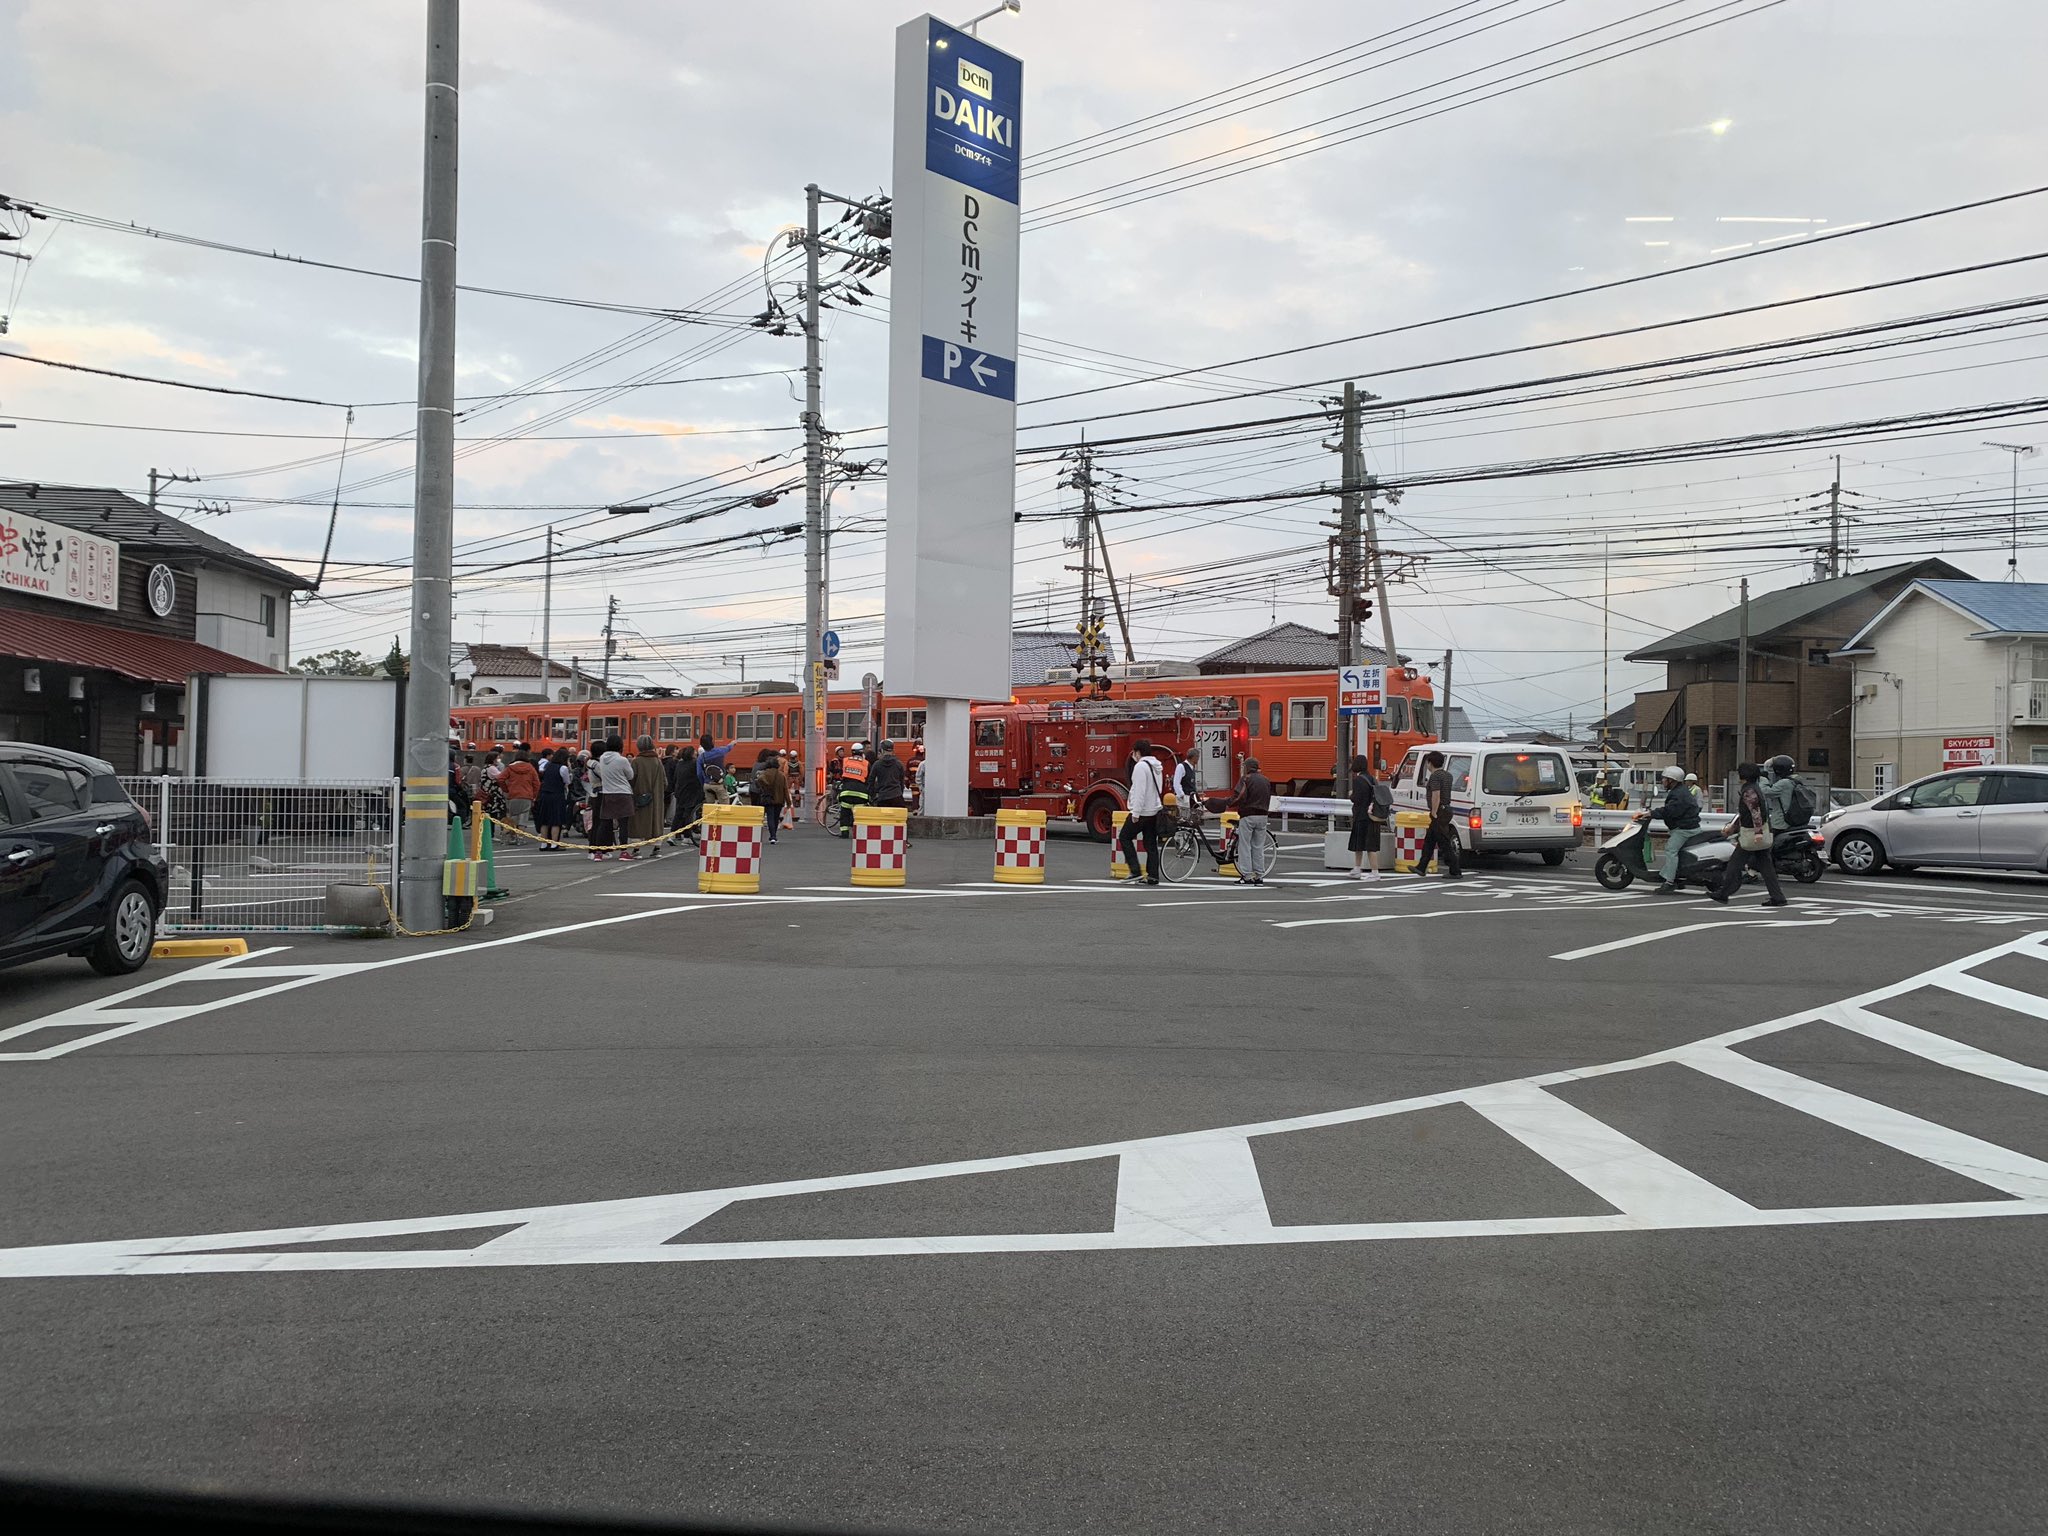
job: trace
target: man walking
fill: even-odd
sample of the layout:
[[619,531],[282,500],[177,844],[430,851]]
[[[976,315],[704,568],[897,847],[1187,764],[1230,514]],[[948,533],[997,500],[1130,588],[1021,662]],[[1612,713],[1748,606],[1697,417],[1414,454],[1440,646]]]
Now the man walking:
[[1142,834],[1146,844],[1143,884],[1155,886],[1160,883],[1160,814],[1163,804],[1163,779],[1160,764],[1153,756],[1150,742],[1140,738],[1133,745],[1131,753],[1130,814],[1121,831],[1119,845],[1123,862],[1132,873],[1125,879],[1138,880],[1136,838]]
[[1265,882],[1262,871],[1270,865],[1274,856],[1268,818],[1270,813],[1273,785],[1261,772],[1258,759],[1249,757],[1244,760],[1242,778],[1228,805],[1239,814],[1237,853],[1240,884],[1263,886]]
[[1429,823],[1415,866],[1415,875],[1425,878],[1433,856],[1441,857],[1445,867],[1445,879],[1462,879],[1459,842],[1452,818],[1453,785],[1442,752],[1432,751],[1425,755],[1423,762],[1426,773],[1424,781],[1425,799]]
[[869,785],[870,802],[877,807],[903,808],[905,804],[906,775],[903,763],[896,755],[893,741],[884,738],[880,744],[878,756],[872,764]]
[[1779,907],[1789,905],[1777,879],[1769,805],[1760,781],[1761,768],[1751,761],[1737,765],[1740,783],[1735,812],[1735,850],[1727,862],[1720,884],[1709,894],[1709,899],[1724,905],[1741,885],[1746,868],[1757,869],[1768,893],[1764,906]]

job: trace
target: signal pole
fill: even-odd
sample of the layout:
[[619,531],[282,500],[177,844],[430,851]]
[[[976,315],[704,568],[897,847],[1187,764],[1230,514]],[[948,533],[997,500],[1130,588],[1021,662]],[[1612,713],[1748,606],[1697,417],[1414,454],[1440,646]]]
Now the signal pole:
[[405,699],[405,809],[398,883],[401,916],[408,927],[424,931],[442,926],[442,865],[446,857],[448,744],[452,603],[453,445],[460,22],[459,0],[428,0],[425,84],[424,161],[411,630],[412,665]]

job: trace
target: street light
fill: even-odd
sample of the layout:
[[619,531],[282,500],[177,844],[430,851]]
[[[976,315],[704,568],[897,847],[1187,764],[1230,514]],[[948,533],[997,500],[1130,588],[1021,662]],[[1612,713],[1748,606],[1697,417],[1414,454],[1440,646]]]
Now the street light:
[[981,22],[1005,13],[1018,13],[1021,8],[1021,0],[1002,0],[1002,3],[962,24],[960,30],[978,37],[977,27]]
[[2011,496],[2011,545],[2006,580],[2019,581],[2017,554],[2019,540],[2018,497],[2018,467],[2021,458],[2031,456],[2038,450],[2032,445],[2021,445],[1987,440],[1982,444],[2011,454],[2012,491]]

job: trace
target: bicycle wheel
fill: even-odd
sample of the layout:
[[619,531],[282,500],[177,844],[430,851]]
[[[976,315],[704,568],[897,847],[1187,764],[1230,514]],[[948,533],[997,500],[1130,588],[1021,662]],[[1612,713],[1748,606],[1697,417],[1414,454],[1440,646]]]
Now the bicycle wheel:
[[1161,846],[1160,873],[1167,882],[1177,883],[1185,879],[1195,868],[1200,854],[1200,841],[1197,833],[1191,829],[1183,828],[1173,833]]

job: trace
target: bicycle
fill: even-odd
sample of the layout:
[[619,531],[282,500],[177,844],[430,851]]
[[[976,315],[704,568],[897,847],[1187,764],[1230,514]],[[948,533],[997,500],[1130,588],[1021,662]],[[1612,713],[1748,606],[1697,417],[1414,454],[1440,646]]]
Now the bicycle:
[[1277,845],[1269,835],[1262,847],[1261,867],[1254,870],[1237,863],[1238,829],[1233,826],[1223,837],[1220,846],[1211,842],[1204,824],[1198,820],[1183,820],[1161,846],[1160,873],[1168,883],[1180,883],[1195,871],[1201,852],[1206,851],[1218,869],[1226,865],[1236,865],[1242,878],[1264,879],[1277,864]]

